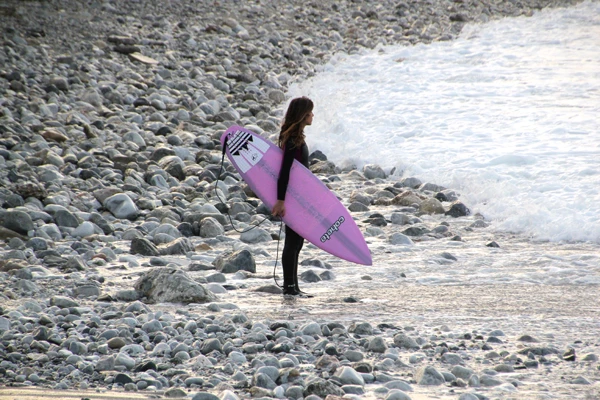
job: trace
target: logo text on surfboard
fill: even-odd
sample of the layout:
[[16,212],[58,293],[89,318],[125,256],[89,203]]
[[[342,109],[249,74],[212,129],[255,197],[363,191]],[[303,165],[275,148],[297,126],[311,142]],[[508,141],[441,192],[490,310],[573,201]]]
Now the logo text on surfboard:
[[345,222],[345,218],[342,216],[340,216],[339,219],[334,222],[331,227],[329,227],[325,233],[321,236],[320,241],[324,243],[325,242],[330,239],[333,234],[334,233],[338,231],[341,224]]

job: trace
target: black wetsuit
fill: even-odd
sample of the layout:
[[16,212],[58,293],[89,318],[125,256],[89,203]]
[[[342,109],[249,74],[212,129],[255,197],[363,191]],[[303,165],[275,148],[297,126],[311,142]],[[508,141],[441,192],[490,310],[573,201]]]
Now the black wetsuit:
[[[297,272],[299,255],[304,243],[304,238],[290,228],[286,224],[286,234],[284,247],[282,255],[282,261],[284,280],[284,293],[292,291],[292,287],[297,291],[299,290]],[[308,168],[308,158],[309,154],[307,145],[304,142],[300,147],[288,145],[284,146],[284,154],[283,158],[277,186],[277,200],[285,200],[290,174],[291,167],[295,158]]]

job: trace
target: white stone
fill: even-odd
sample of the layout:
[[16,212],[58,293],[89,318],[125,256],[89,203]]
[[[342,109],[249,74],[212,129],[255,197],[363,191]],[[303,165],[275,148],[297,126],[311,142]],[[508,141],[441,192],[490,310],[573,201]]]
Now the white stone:
[[211,217],[207,217],[202,220],[200,228],[200,236],[206,238],[210,238],[225,234],[224,233],[224,228],[216,219]]
[[123,193],[119,193],[110,197],[105,200],[104,205],[116,218],[127,219],[132,219],[137,217],[139,211],[138,208],[133,201],[127,194]]
[[62,240],[63,238],[62,234],[60,230],[56,224],[52,223],[51,224],[47,224],[43,225],[39,228],[40,231],[47,235],[52,239],[56,241]]
[[229,390],[226,390],[222,392],[220,399],[223,400],[240,400],[240,398],[233,392]]
[[305,325],[301,327],[300,331],[305,335],[322,335],[322,331],[320,326],[318,323],[314,322],[310,322]]
[[159,233],[162,233],[167,234],[175,238],[178,238],[182,236],[178,229],[174,226],[170,224],[165,223],[160,225],[157,228],[152,231],[152,234],[155,235]]
[[415,381],[420,385],[425,385],[432,386],[444,384],[445,382],[443,375],[432,366],[423,366],[417,370],[414,376]]
[[414,242],[407,236],[401,233],[396,232],[398,233],[391,234],[388,240],[391,244],[396,245],[414,245]]
[[410,220],[410,219],[406,214],[400,213],[392,213],[390,219],[392,224],[402,225],[409,224]]
[[220,212],[214,205],[210,204],[205,204],[200,208],[200,212],[202,213],[211,214],[220,214]]
[[209,284],[205,284],[205,287],[213,293],[218,294],[222,294],[227,293],[227,290],[221,285],[217,283],[207,283]]
[[265,230],[260,228],[256,228],[245,232],[240,235],[240,240],[245,243],[254,243],[267,242],[272,240],[271,235]]
[[165,233],[159,233],[154,235],[153,239],[153,243],[157,245],[170,243],[174,241],[176,238],[172,236]]
[[115,362],[115,366],[121,365],[126,367],[129,371],[135,367],[135,360],[127,355],[128,354],[120,353],[116,356]]
[[392,389],[396,389],[400,390],[404,392],[409,392],[413,391],[413,388],[407,383],[401,380],[394,380],[384,384],[385,387],[391,390]]
[[284,399],[285,397],[285,389],[281,386],[277,386],[273,391],[274,394],[276,398],[280,399]]
[[357,371],[352,368],[347,366],[343,366],[342,368],[337,370],[335,374],[340,380],[342,384],[355,385],[361,385],[361,386],[365,384],[363,377]]
[[389,392],[385,398],[385,400],[411,400],[410,396],[404,392],[400,390],[394,389]]
[[95,229],[93,224],[90,222],[86,221],[81,224],[72,232],[72,236],[75,237],[87,237],[92,235],[95,233]]
[[233,352],[229,353],[229,358],[233,363],[238,364],[242,364],[248,361],[247,360],[246,356],[243,353],[235,351],[231,351]]
[[385,179],[386,175],[382,168],[378,165],[374,164],[369,164],[364,166],[363,171],[364,176],[368,179],[372,179],[377,178]]

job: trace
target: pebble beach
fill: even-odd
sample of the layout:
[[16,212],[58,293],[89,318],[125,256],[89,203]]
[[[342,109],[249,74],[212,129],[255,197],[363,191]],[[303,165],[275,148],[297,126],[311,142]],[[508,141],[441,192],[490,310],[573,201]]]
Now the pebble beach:
[[[337,53],[353,54],[391,44],[412,45],[454,40],[466,24],[530,15],[545,8],[576,6],[579,1],[332,1],[310,2],[286,1],[7,1],[0,3],[0,361],[0,399],[68,398],[271,399],[461,399],[600,399],[598,286],[553,285],[544,275],[536,255],[524,253],[528,238],[491,231],[484,217],[471,211],[455,190],[408,176],[393,175],[378,165],[333,164],[318,148],[311,155],[311,169],[345,204],[363,232],[373,256],[372,268],[339,260],[307,242],[301,254],[300,285],[315,298],[288,298],[281,295],[282,226],[242,180],[227,159],[221,164],[220,136],[230,125],[242,125],[275,142],[291,86],[315,75]],[[477,266],[508,252],[531,259],[531,285],[486,284]],[[550,244],[538,242],[535,247],[549,257],[578,257],[581,277],[599,263],[597,243]],[[485,274],[502,276],[510,266],[496,265]]]

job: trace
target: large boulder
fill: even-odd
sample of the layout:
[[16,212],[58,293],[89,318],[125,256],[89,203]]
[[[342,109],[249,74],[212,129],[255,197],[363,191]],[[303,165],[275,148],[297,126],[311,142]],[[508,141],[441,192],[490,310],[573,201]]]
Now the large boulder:
[[147,297],[148,301],[154,303],[170,302],[175,303],[205,303],[217,300],[216,296],[202,285],[196,282],[183,271],[176,268],[164,267],[166,268],[156,268],[140,277],[134,287],[141,295]]

